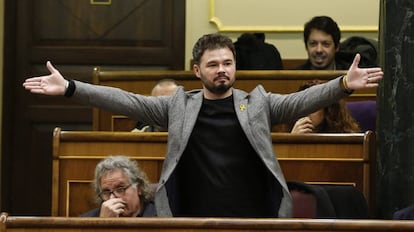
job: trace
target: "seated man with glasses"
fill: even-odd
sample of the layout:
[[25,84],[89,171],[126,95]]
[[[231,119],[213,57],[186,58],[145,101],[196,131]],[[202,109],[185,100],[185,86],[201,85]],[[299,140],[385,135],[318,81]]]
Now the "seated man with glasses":
[[95,172],[94,188],[97,195],[97,199],[100,203],[100,207],[82,214],[81,217],[145,217],[156,216],[156,212],[153,200],[154,192],[150,185],[146,175],[138,166],[136,162],[124,156],[110,156],[97,164]]

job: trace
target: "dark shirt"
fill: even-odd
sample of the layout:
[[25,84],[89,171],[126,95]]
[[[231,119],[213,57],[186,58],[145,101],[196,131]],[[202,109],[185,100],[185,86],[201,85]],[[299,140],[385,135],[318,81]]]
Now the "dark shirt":
[[271,203],[275,199],[281,199],[281,188],[277,182],[278,188],[269,188],[269,183],[274,179],[250,144],[237,119],[232,96],[221,100],[204,100],[196,123],[186,148],[178,165],[178,192],[180,201],[179,210],[175,212],[174,216],[211,217],[277,217],[278,206]]
[[[143,210],[136,216],[139,217],[150,217],[157,216],[155,206],[153,202],[145,202],[144,205]],[[100,207],[91,210],[80,215],[80,217],[99,217],[101,208]]]

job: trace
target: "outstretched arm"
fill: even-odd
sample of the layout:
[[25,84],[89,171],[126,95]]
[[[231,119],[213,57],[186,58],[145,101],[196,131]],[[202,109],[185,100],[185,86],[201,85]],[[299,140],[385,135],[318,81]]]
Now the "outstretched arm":
[[345,87],[349,90],[357,90],[365,88],[377,87],[378,85],[378,81],[382,79],[383,77],[383,73],[382,69],[378,67],[372,68],[360,68],[358,67],[360,60],[360,54],[357,54],[354,59],[353,62],[344,78],[344,83]]
[[64,95],[66,91],[68,85],[68,81],[62,76],[58,70],[54,68],[49,60],[46,64],[47,69],[51,72],[49,75],[40,76],[26,79],[24,83],[23,82],[23,87],[33,93],[48,95]]

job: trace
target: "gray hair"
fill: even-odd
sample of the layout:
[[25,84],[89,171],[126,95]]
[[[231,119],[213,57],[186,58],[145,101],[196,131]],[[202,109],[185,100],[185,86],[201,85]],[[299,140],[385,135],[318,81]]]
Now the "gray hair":
[[[147,176],[144,171],[140,169],[136,161],[132,160],[125,156],[109,156],[98,163],[95,169],[95,177],[93,185],[97,197],[102,190],[100,184],[101,179],[103,175],[110,171],[115,170],[120,170],[124,172],[128,178],[131,184],[136,184],[141,192],[140,198],[145,202],[152,201],[153,199],[153,190],[150,186]],[[101,200],[98,196],[98,201],[102,201]]]

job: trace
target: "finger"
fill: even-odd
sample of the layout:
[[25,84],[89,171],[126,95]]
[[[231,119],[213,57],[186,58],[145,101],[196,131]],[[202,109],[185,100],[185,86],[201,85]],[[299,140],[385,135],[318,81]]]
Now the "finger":
[[304,121],[304,123],[305,123],[309,125],[313,125],[312,122],[312,120],[308,117],[306,117]]
[[307,129],[302,132],[304,133],[312,133],[314,131],[310,129]]
[[120,209],[116,211],[116,213],[118,217],[126,212],[125,211],[124,209]]
[[307,124],[305,129],[308,130],[313,131],[314,129],[314,125],[312,124]]
[[37,83],[41,81],[41,77],[34,77],[26,79],[24,83],[30,83],[37,82]]
[[377,74],[382,73],[382,69],[378,67],[374,67],[376,68],[369,68],[365,69],[367,70],[367,73],[372,74]]
[[302,124],[299,128],[301,129],[299,130],[304,130],[313,129],[313,125],[310,123],[306,123]]
[[350,67],[350,71],[351,70],[355,68],[359,68],[358,67],[360,60],[360,55],[361,54],[357,53],[354,58],[353,62]]
[[377,71],[379,72],[374,72],[372,73],[368,72],[367,84],[372,84],[379,83],[377,82],[383,78],[383,72],[381,71]]
[[311,133],[314,131],[312,129],[308,128],[302,128],[300,131],[300,133]]
[[126,206],[124,202],[116,202],[118,203],[114,203],[113,207],[117,209],[124,209]]
[[31,85],[24,85],[24,88],[29,90],[34,89],[43,89],[42,86],[34,84],[29,84]]
[[312,123],[311,122],[311,121],[309,117],[304,117],[298,120],[299,125],[300,124]]
[[36,87],[40,86],[39,83],[39,81],[27,81],[23,83],[23,86],[26,87]]
[[57,72],[57,68],[56,70],[50,61],[47,61],[46,65],[48,70],[51,72],[49,73],[53,73]]
[[369,78],[370,82],[376,82],[382,79],[382,76],[378,75],[376,76],[372,76]]

